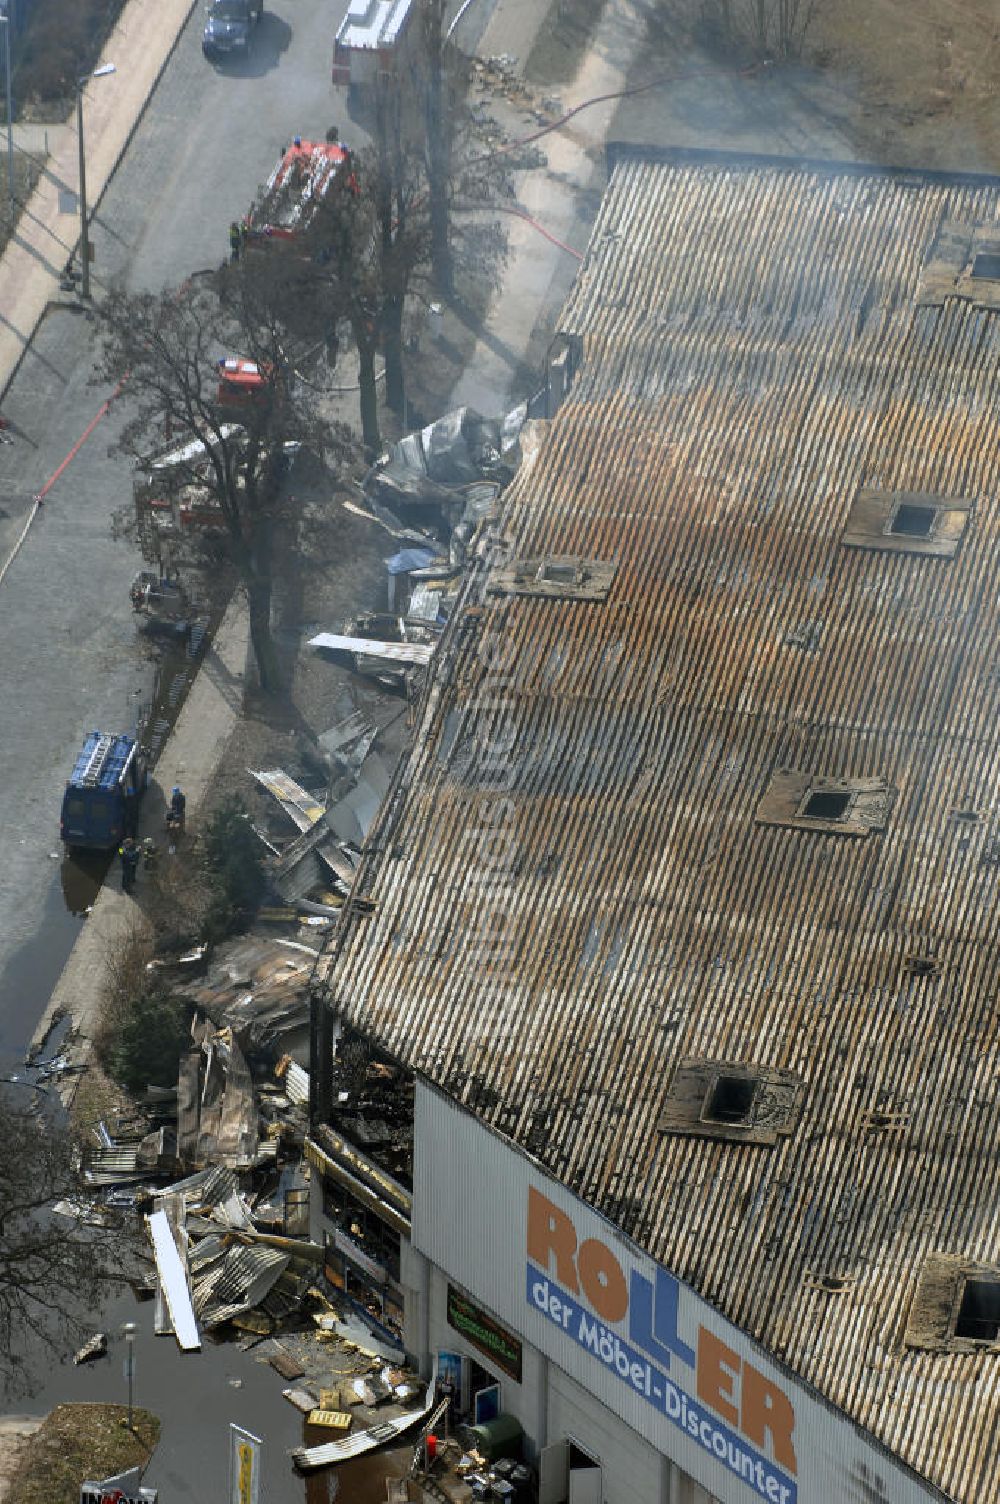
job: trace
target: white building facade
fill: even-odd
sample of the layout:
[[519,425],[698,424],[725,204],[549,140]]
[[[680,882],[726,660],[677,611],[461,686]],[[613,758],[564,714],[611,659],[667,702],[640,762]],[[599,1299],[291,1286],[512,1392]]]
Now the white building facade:
[[916,1504],[943,1496],[907,1470],[851,1421],[785,1370],[699,1296],[638,1250],[621,1232],[453,1101],[418,1080],[416,1096],[412,1241],[404,1245],[401,1275],[405,1298],[407,1347],[426,1365],[462,1359],[478,1384],[499,1383],[501,1410],[518,1418],[540,1475],[540,1504],[745,1504],[760,1498],[772,1504]]

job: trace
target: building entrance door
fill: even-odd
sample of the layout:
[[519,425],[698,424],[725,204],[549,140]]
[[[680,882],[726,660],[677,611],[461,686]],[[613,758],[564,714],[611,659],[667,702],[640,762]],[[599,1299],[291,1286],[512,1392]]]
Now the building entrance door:
[[602,1471],[600,1462],[588,1453],[570,1438],[568,1452],[568,1504],[602,1504]]

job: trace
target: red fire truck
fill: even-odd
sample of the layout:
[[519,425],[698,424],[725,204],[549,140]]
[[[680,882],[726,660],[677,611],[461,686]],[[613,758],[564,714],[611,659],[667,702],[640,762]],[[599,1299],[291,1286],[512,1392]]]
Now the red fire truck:
[[224,357],[217,362],[218,376],[217,401],[220,406],[243,407],[255,401],[265,386],[269,372],[256,362],[238,357]]
[[373,88],[377,82],[392,80],[418,28],[410,25],[418,8],[414,0],[351,0],[335,38],[332,77],[334,85],[348,86],[353,94],[363,94]]
[[351,153],[344,145],[335,142],[315,143],[296,136],[281,158],[264,187],[259,200],[245,220],[246,246],[250,249],[273,243],[291,242],[307,228],[317,208],[331,192],[357,188],[351,164]]

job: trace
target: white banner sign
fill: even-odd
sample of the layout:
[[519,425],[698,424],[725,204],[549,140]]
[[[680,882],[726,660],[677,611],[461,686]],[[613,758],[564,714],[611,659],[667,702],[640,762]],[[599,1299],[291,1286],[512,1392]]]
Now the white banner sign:
[[229,1504],[259,1504],[261,1440],[235,1424],[230,1424],[229,1485]]

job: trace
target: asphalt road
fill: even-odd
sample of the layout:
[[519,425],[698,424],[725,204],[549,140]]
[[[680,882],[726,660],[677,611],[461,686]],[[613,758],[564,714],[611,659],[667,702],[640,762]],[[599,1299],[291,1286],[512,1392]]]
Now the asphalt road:
[[[107,453],[120,417],[111,411],[54,483],[0,589],[0,1071],[16,1070],[82,921],[67,908],[57,822],[63,785],[83,734],[94,726],[127,727],[149,691],[152,669],[137,637],[127,589],[139,561],[111,536],[111,518],[132,494],[129,465]],[[286,13],[266,12],[251,63],[228,71],[212,68],[201,56],[202,11],[195,11],[94,221],[93,292],[114,285],[158,291],[224,259],[230,220],[243,213],[293,134],[321,137],[335,123],[350,145],[362,141],[329,77],[332,38],[347,1],[296,0]],[[172,1498],[208,1504],[224,1496],[226,1422],[237,1419],[266,1436],[263,1498],[301,1498],[284,1451],[300,1437],[300,1418],[282,1398],[279,1377],[231,1347],[182,1358],[171,1341],[151,1337],[146,1306],[139,1315],[127,1296],[94,1318],[114,1336],[132,1315],[139,1321],[137,1399],[162,1413],[165,1431],[149,1480]],[[0,446],[0,568],[9,554],[35,496],[61,466],[110,393],[94,381],[94,330],[86,313],[66,305],[50,310],[3,404],[16,441]],[[82,1371],[35,1354],[37,1390],[24,1407],[40,1414],[62,1399],[125,1398],[118,1340],[112,1360]],[[470,48],[496,0],[476,0],[462,36]]]
[[[0,868],[0,1072],[17,1066],[81,923],[63,903],[57,815],[64,781],[83,734],[94,726],[128,728],[151,683],[151,663],[139,645],[127,591],[138,561],[126,545],[111,541],[111,514],[130,499],[131,479],[127,462],[107,455],[117,418],[105,417],[50,490],[17,558],[0,584],[0,820],[4,858]],[[250,62],[223,69],[208,65],[200,51],[203,11],[195,9],[127,154],[94,216],[93,291],[112,284],[150,291],[177,284],[192,272],[218,264],[228,252],[228,224],[245,211],[293,134],[320,137],[335,123],[349,141],[359,139],[329,78],[333,34],[346,1],[298,0],[285,13],[265,11]],[[33,496],[58,469],[110,393],[93,382],[94,336],[88,316],[67,306],[50,310],[3,405],[17,438],[0,449],[0,562],[19,534]]]
[[[19,1063],[81,923],[63,902],[63,879],[73,877],[60,857],[58,819],[63,784],[83,735],[95,726],[128,730],[151,685],[151,663],[139,646],[126,591],[139,562],[126,545],[111,541],[111,515],[130,499],[131,479],[127,462],[107,455],[117,420],[105,417],[53,486],[19,554],[0,586],[0,833],[0,1074]],[[111,285],[157,292],[225,259],[230,221],[244,213],[294,134],[321,139],[334,124],[348,145],[362,146],[363,132],[347,115],[346,91],[333,89],[329,76],[334,34],[347,0],[280,0],[281,9],[265,10],[249,62],[215,68],[201,56],[202,7],[195,7],[123,162],[96,210],[92,229],[94,294]],[[56,472],[110,393],[93,382],[94,336],[90,318],[70,302],[49,312],[3,405],[17,435],[13,444],[0,446],[0,567],[11,551],[35,495]],[[498,0],[473,0],[455,35],[472,52]]]
[[[127,727],[150,688],[151,664],[139,644],[127,589],[138,562],[127,546],[111,540],[111,516],[131,495],[129,465],[107,454],[118,419],[105,417],[53,486],[0,590],[0,981],[0,1073],[16,1069],[81,924],[64,902],[58,818],[62,786],[82,736],[92,726]],[[201,56],[202,11],[195,10],[123,163],[98,208],[94,225],[93,291],[112,284],[154,291],[219,262],[228,251],[228,223],[244,211],[293,134],[323,136],[332,123],[345,124],[343,103],[328,80],[332,38],[346,1],[297,0],[287,16],[266,12],[254,58],[240,70],[215,70]],[[140,1324],[136,1398],[164,1415],[164,1436],[149,1481],[173,1498],[208,1504],[226,1492],[226,1422],[235,1419],[267,1436],[264,1461],[265,1498],[300,1498],[284,1452],[302,1437],[300,1418],[281,1396],[282,1380],[233,1348],[182,1358],[172,1342],[151,1336],[148,1306],[137,1313],[127,1297],[96,1318],[112,1334],[133,1314]],[[67,307],[50,310],[3,405],[17,438],[0,447],[0,566],[20,532],[32,498],[57,470],[109,395],[94,379],[94,332],[87,315]],[[23,1405],[38,1414],[64,1399],[124,1398],[119,1342],[112,1360],[89,1373],[38,1354],[37,1391]]]

